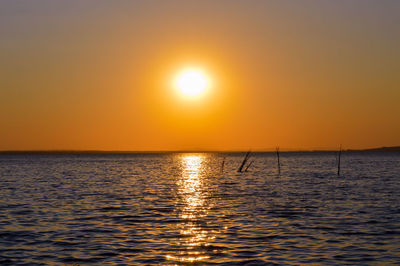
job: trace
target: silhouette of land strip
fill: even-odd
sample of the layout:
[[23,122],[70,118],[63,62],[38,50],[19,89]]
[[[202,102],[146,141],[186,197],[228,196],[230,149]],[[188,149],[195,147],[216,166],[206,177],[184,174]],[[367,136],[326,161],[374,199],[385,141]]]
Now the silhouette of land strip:
[[[222,151],[214,150],[188,150],[156,151],[124,151],[90,150],[5,150],[0,152],[0,154],[10,154],[8,155],[17,154],[40,154],[44,155],[49,154],[149,154],[172,153],[194,153],[198,152],[227,153],[245,153],[245,151],[233,150],[232,151],[226,150]],[[341,151],[348,152],[400,152],[400,146],[392,146],[388,147],[383,147],[364,149],[344,149]],[[328,150],[292,150],[280,151],[283,152],[338,152],[335,150]],[[254,151],[254,153],[271,153],[277,151],[271,150],[261,150],[257,151]]]
[[391,151],[400,152],[400,146],[392,146],[388,147],[383,147],[367,149],[357,150],[346,150],[349,151],[361,151],[374,152],[378,152]]

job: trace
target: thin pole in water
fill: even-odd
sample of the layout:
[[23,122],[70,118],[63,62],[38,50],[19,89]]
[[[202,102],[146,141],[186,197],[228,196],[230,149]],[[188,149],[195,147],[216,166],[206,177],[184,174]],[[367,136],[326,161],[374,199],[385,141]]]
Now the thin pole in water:
[[238,172],[242,172],[242,170],[248,159],[250,155],[250,151],[248,151],[245,156],[238,170]]
[[225,172],[224,171],[225,158],[224,156],[221,166],[221,173]]
[[254,161],[251,161],[247,166],[245,170],[245,172],[247,172],[249,168],[252,164]]
[[279,176],[281,172],[280,167],[280,160],[279,147],[276,148],[277,159],[278,173]]
[[338,154],[338,166],[337,175],[340,176],[341,157],[342,146],[340,145],[339,151]]

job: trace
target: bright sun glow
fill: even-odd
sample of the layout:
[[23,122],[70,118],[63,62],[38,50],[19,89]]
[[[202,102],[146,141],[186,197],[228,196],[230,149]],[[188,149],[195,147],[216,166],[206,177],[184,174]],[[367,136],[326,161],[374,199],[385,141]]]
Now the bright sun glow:
[[197,98],[201,96],[206,92],[210,85],[209,79],[205,73],[201,70],[197,69],[185,69],[177,75],[175,82],[175,86],[178,90],[181,95],[190,98]]

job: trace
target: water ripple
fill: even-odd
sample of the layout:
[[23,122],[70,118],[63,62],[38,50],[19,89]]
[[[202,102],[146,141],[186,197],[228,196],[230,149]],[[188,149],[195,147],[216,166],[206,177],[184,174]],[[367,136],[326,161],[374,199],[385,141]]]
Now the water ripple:
[[[343,176],[338,177],[334,170],[335,158],[333,153],[283,153],[281,175],[277,177],[274,154],[256,154],[250,171],[239,174],[236,170],[242,159],[242,154],[202,154],[73,155],[0,155],[0,265],[131,265],[218,264],[222,265],[349,264],[400,264],[400,155],[395,153],[343,154]],[[221,172],[221,161],[225,159],[224,172]]]

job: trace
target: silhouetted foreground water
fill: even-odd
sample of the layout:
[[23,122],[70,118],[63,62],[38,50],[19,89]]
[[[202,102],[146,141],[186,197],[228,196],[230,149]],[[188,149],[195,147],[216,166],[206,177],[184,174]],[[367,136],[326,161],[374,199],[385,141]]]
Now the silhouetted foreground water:
[[[335,264],[373,264],[379,262],[390,264],[400,264],[400,153],[343,153],[342,158],[342,176],[336,176],[335,157],[333,153],[281,153],[281,176],[277,176],[275,154],[258,154],[253,156],[254,163],[246,173],[236,173],[244,154],[205,154],[94,155],[0,155],[0,264],[18,265],[53,264],[133,265],[180,264],[195,262],[208,264],[219,263],[228,265],[302,264],[306,263]],[[225,155],[225,172],[221,174],[221,164]]]

